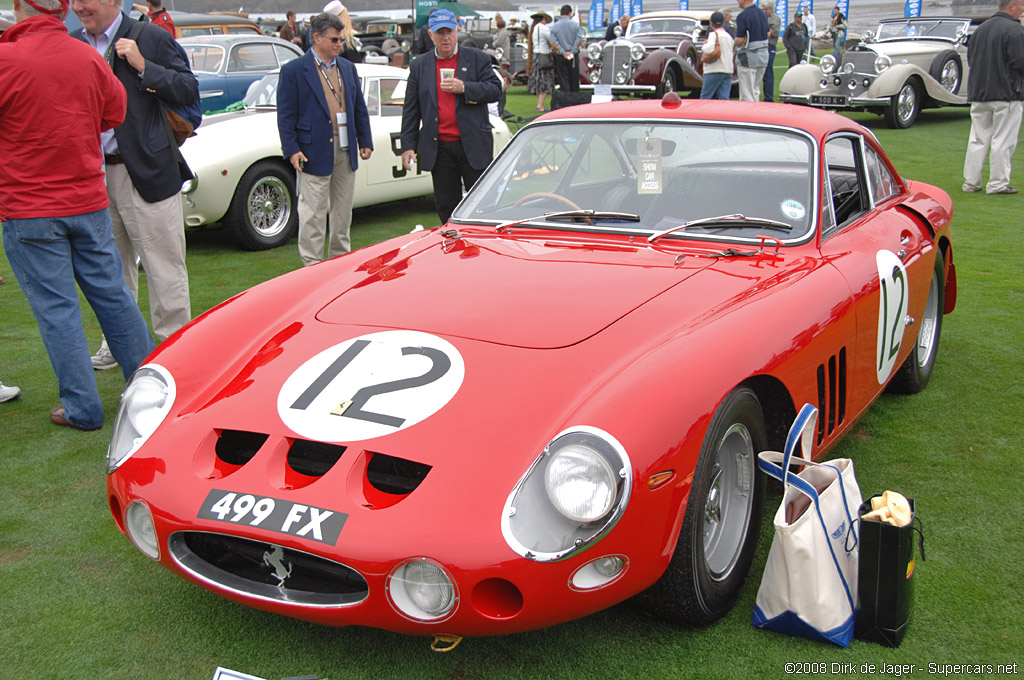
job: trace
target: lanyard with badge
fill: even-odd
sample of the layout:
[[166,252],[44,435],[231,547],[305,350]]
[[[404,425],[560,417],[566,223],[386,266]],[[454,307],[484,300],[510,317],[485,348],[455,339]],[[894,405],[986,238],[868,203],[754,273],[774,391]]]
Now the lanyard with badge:
[[[338,139],[338,148],[343,150],[348,148],[347,121],[347,112],[343,110],[337,113]],[[318,63],[318,68],[340,107],[344,110],[344,103],[336,88],[328,76],[328,72],[323,65]],[[336,70],[339,80],[339,86],[341,77],[340,67]]]

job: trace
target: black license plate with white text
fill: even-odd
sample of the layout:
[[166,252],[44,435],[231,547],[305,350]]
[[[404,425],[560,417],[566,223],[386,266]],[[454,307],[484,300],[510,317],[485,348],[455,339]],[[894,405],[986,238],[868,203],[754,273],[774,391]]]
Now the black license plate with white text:
[[196,516],[200,519],[212,520],[238,525],[255,527],[311,540],[330,545],[335,545],[349,514],[304,504],[258,495],[215,489],[208,494]]
[[811,95],[810,102],[813,105],[840,107],[844,107],[848,106],[848,97],[845,95]]

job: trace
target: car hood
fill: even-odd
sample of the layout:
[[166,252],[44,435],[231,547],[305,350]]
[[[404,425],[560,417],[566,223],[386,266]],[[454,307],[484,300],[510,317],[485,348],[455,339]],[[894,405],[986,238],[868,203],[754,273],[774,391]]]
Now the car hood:
[[631,38],[625,38],[624,40],[642,45],[649,51],[662,48],[670,49],[674,50],[682,42],[689,39],[687,37],[674,34],[657,34]]
[[320,309],[315,318],[322,323],[401,328],[526,348],[555,348],[573,345],[593,335],[709,264],[709,260],[688,259],[687,265],[676,266],[674,254],[640,247],[558,238],[526,240],[496,236],[469,236],[450,239],[433,234],[406,246],[389,250],[359,264],[337,297]]
[[275,108],[268,107],[216,114],[205,117],[202,123],[193,136],[187,139],[181,148],[182,154],[194,172],[208,164],[222,166],[241,153],[243,149],[251,151],[255,147],[276,143],[276,149],[281,149],[276,126]]

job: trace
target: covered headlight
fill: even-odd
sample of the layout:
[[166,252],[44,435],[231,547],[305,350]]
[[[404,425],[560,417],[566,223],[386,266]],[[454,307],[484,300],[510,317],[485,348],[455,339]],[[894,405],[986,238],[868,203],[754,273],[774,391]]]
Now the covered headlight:
[[139,550],[152,559],[159,559],[159,545],[152,514],[147,504],[142,501],[136,501],[129,505],[125,513],[125,528],[126,532],[134,544]]
[[636,61],[640,61],[644,59],[645,53],[645,49],[643,45],[634,42],[630,49],[630,55],[632,59]]
[[892,62],[891,58],[887,55],[882,54],[877,56],[874,63],[874,67],[877,74],[880,74],[886,70],[891,66]]
[[591,43],[587,48],[587,54],[590,59],[596,61],[600,59],[602,54],[601,45],[598,43]]
[[508,545],[519,554],[538,561],[552,561],[564,559],[589,547],[610,531],[625,511],[632,485],[632,471],[625,449],[610,435],[596,428],[580,426],[566,430],[551,441],[510,494],[505,504],[502,520],[502,531]]
[[112,440],[107,453],[107,463],[108,473],[114,471],[127,459],[134,454],[163,421],[173,404],[176,392],[173,377],[165,368],[156,364],[148,364],[139,368],[134,374],[123,392],[114,425]]
[[821,57],[819,65],[823,74],[831,74],[835,70],[837,63],[835,57],[829,53]]
[[593,522],[606,515],[614,501],[618,478],[605,457],[590,447],[579,445],[570,445],[561,449],[550,458],[545,475],[545,485],[548,496],[554,506],[562,515],[576,522]]
[[193,177],[183,183],[181,189],[181,193],[186,194],[194,192],[198,185],[198,179],[194,174]]
[[422,621],[435,621],[445,618],[455,610],[458,600],[458,594],[452,579],[446,570],[438,563],[427,558],[413,558],[398,565],[388,576],[386,588],[391,603],[400,613],[409,618]]

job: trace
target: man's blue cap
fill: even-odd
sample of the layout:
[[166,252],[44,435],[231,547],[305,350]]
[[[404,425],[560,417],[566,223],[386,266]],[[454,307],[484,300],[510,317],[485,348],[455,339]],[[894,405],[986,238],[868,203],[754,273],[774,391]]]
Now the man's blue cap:
[[430,31],[434,32],[445,27],[451,30],[457,30],[457,22],[455,14],[451,10],[445,9],[439,9],[432,12],[429,16],[428,27]]

